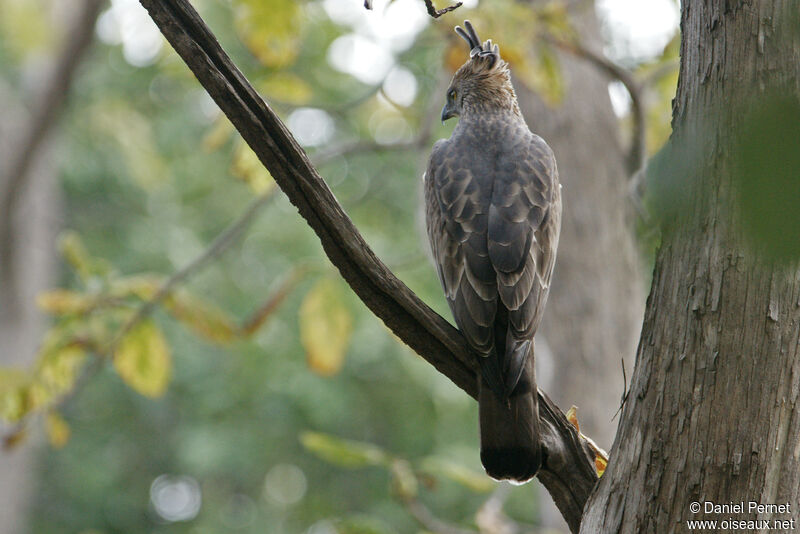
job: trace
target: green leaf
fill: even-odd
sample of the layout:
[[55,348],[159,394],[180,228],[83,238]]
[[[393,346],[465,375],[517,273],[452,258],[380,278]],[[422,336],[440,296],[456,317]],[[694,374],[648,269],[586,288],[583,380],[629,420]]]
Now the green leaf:
[[312,88],[302,79],[296,75],[291,73],[277,73],[270,76],[259,83],[259,88],[261,92],[271,98],[287,104],[291,104],[297,106],[305,104],[311,99],[313,92]]
[[114,354],[114,366],[117,372],[126,384],[144,396],[157,397],[164,393],[168,384],[171,372],[171,359],[169,347],[161,331],[151,320],[141,322],[135,326],[122,338]]
[[122,298],[134,296],[142,300],[150,300],[154,298],[164,281],[163,277],[156,275],[135,275],[112,280],[110,284],[110,292],[113,297],[118,298]]
[[53,45],[59,32],[53,32],[53,26],[47,16],[42,16],[44,7],[41,2],[26,0],[7,0],[0,5],[2,12],[0,19],[0,33],[3,37],[4,47],[18,58],[22,58],[30,53],[45,54]]
[[743,117],[737,128],[729,128],[735,133],[732,145],[727,148],[732,159],[731,175],[735,193],[739,222],[746,238],[745,243],[762,256],[795,267],[800,255],[800,151],[797,144],[800,139],[800,102],[794,93],[767,92],[752,95],[750,100],[742,103],[740,108],[734,116]]
[[41,293],[37,296],[36,301],[39,308],[44,311],[54,315],[83,314],[94,308],[97,304],[97,299],[95,296],[83,294],[78,292],[64,289],[57,289]]
[[64,447],[69,440],[71,432],[69,426],[63,418],[56,411],[50,411],[45,418],[45,428],[48,440],[51,446],[55,449],[60,449]]
[[451,460],[438,457],[429,457],[422,461],[421,470],[431,475],[445,478],[455,482],[475,492],[482,493],[487,493],[491,491],[495,488],[495,483],[487,476]]
[[31,379],[28,373],[20,369],[12,368],[0,368],[0,419],[9,422],[16,422],[26,414],[25,400],[25,389],[29,384]]
[[[46,350],[41,356],[36,368],[35,376],[36,380],[31,389],[29,395],[33,397],[32,410],[48,403],[53,398],[71,390],[86,359],[86,353],[83,348],[72,346],[63,346]],[[45,391],[39,392],[35,386],[41,386]]]
[[369,466],[388,465],[391,460],[390,455],[375,445],[369,443],[342,439],[327,434],[309,431],[301,434],[300,440],[304,448],[318,457],[330,463],[347,468],[359,468]]
[[217,150],[223,146],[233,135],[235,130],[229,119],[221,113],[204,137],[202,143],[203,150],[206,152],[212,152]]
[[352,331],[352,319],[348,309],[342,304],[343,296],[340,282],[332,278],[323,278],[306,294],[299,311],[299,321],[301,342],[306,351],[309,366],[314,372],[326,376],[336,374],[342,367]]

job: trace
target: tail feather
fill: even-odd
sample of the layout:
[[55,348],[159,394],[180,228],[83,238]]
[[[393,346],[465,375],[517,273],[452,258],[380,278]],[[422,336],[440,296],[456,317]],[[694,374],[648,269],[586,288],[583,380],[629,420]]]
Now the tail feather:
[[[506,392],[501,396],[485,377],[479,378],[479,413],[481,448],[481,460],[488,475],[499,480],[506,479],[520,483],[528,481],[535,476],[542,464],[542,454],[539,439],[538,401],[532,354],[522,359],[519,373],[515,385],[510,392]],[[529,341],[526,350],[531,350]],[[508,376],[508,368],[504,374]],[[482,369],[487,366],[482,364]]]

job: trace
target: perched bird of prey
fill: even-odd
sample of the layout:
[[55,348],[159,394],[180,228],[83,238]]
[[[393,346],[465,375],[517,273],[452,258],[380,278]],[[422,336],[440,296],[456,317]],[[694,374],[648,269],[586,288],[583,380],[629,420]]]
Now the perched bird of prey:
[[435,142],[425,176],[425,202],[428,234],[439,277],[454,318],[480,364],[479,389],[479,412],[482,462],[490,477],[522,482],[532,479],[541,465],[537,392],[534,370],[534,335],[541,321],[550,285],[560,231],[561,197],[555,158],[547,143],[530,131],[520,111],[506,62],[500,57],[499,48],[489,40],[482,44],[469,21],[464,21],[465,30],[457,26],[454,30],[470,44],[470,58],[452,77],[441,119],[460,118],[450,138]]

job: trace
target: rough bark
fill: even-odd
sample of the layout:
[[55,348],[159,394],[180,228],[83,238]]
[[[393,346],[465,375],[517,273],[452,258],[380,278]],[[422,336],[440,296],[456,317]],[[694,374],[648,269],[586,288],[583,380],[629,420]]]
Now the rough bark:
[[[362,301],[402,340],[472,397],[477,394],[477,377],[474,360],[470,357],[465,340],[448,322],[434,312],[389,271],[370,249],[290,133],[229,59],[197,13],[186,0],[163,2],[156,0],[140,0],[171,44],[271,173],[278,184],[318,236],[327,255]],[[594,467],[594,455],[585,439],[580,436],[550,399],[540,391],[540,421],[546,458],[539,477],[553,497],[573,531],[577,532],[581,511],[597,479]]]
[[[684,208],[665,224],[646,311],[629,399],[624,410],[608,468],[586,508],[581,533],[686,532],[686,519],[797,519],[800,502],[800,425],[799,396],[800,277],[796,268],[777,267],[742,244],[738,234],[733,194],[731,141],[742,120],[734,111],[750,98],[778,85],[800,96],[800,20],[798,4],[789,0],[750,2],[715,0],[682,3],[682,38],[680,80],[673,111],[672,158],[665,163],[666,172],[657,180],[685,181]],[[765,504],[790,503],[791,514],[751,513],[703,514],[702,502],[726,503],[752,500]],[[692,502],[702,503],[700,514],[689,510]]]

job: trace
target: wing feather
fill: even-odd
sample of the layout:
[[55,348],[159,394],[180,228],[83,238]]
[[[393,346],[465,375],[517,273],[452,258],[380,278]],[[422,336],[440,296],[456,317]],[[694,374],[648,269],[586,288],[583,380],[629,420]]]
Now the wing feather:
[[[509,381],[518,377],[528,351],[519,348],[532,339],[541,320],[556,254],[560,224],[561,201],[555,160],[549,147],[523,125],[497,141],[502,149],[495,152],[474,150],[476,145],[460,144],[452,138],[435,144],[425,177],[426,215],[429,236],[440,279],[457,324],[478,354],[495,358]],[[505,384],[512,389],[515,384]]]

